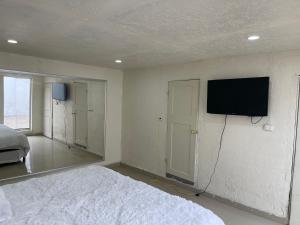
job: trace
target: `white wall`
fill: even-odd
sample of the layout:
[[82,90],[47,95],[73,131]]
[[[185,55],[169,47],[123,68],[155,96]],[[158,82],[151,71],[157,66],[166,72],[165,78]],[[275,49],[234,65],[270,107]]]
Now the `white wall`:
[[78,64],[60,61],[44,59],[35,57],[0,52],[0,69],[20,71],[42,74],[55,75],[60,75],[85,78],[107,80],[107,92],[106,125],[106,137],[105,141],[106,145],[105,160],[104,164],[106,164],[121,161],[121,124],[122,102],[122,91],[123,75],[122,71],[113,69]]
[[[225,116],[206,113],[206,88],[208,79],[231,78],[259,76],[271,76],[269,116],[263,119],[260,124],[252,125],[249,117],[235,116],[229,116],[228,123],[224,137],[223,147],[216,173],[208,192],[263,211],[282,217],[287,217],[288,198],[290,183],[290,173],[293,144],[296,92],[296,74],[300,72],[300,51],[282,53],[222,58],[181,65],[175,65],[149,69],[129,70],[124,72],[123,100],[122,161],[133,166],[164,176],[165,172],[166,119],[161,122],[157,119],[161,113],[165,118],[167,114],[167,95],[168,81],[195,78],[200,79],[201,86],[200,95],[200,104],[199,129],[197,153],[197,173],[196,186],[201,189],[207,184],[216,159],[220,135]],[[267,132],[262,129],[264,123],[272,123],[275,127],[274,132]]]
[[32,79],[32,94],[31,92],[32,97],[32,101],[31,108],[32,108],[31,129],[32,134],[42,134],[43,132],[43,105],[44,97],[43,99],[44,93],[44,86],[43,77],[39,77],[33,76]]

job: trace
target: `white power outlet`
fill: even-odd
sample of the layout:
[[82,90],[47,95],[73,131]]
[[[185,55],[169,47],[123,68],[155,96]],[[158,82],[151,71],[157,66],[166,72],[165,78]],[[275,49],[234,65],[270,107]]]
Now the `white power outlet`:
[[274,131],[275,127],[271,124],[264,124],[263,126],[263,130],[270,132]]

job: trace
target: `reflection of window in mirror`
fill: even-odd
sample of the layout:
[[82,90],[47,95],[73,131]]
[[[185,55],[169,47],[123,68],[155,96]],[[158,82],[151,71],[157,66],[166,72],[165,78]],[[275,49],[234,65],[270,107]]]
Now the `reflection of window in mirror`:
[[25,78],[20,78],[5,76],[4,79],[4,124],[9,127],[15,129],[30,129],[31,107],[31,79]]

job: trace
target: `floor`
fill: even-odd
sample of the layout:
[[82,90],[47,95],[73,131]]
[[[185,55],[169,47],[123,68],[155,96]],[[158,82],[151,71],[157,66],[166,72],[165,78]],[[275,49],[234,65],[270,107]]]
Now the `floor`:
[[52,140],[48,138],[41,136],[30,136],[28,138],[30,146],[30,151],[26,158],[25,164],[21,162],[8,164],[0,165],[0,180],[21,176],[43,172],[52,170],[62,168],[81,165],[98,162],[102,161],[102,157],[77,148],[68,148],[68,146],[60,142]]
[[180,196],[186,199],[190,200],[203,206],[204,207],[209,209],[222,218],[226,225],[280,225],[280,223],[277,223],[242,210],[233,207],[225,204],[214,199],[209,198],[204,196],[196,197],[194,194],[194,192],[187,188],[180,185],[176,184],[176,182],[167,180],[163,178],[159,178],[155,176],[148,175],[134,168],[123,165],[117,165],[110,168],[124,175],[129,176],[137,180],[142,181],[148,184],[156,187],[168,193]]

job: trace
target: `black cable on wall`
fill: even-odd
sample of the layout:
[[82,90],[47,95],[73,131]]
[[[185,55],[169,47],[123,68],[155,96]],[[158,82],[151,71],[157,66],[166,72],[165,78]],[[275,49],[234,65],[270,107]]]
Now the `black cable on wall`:
[[206,193],[206,192],[210,185],[212,181],[212,179],[215,174],[216,170],[219,160],[222,147],[224,133],[226,128],[227,123],[227,119],[228,115],[225,115],[224,124],[221,134],[219,144],[219,146],[217,158],[214,166],[213,171],[211,175],[208,183],[204,189],[200,192],[195,194],[197,196],[199,196],[205,193]]

